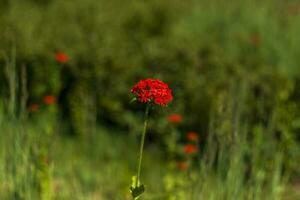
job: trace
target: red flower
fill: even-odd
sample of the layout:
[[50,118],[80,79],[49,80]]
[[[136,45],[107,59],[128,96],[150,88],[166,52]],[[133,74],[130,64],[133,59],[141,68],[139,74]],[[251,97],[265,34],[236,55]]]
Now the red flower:
[[62,63],[67,63],[69,61],[69,57],[64,53],[62,52],[58,52],[57,54],[56,52],[55,58],[57,62]]
[[39,109],[39,105],[35,103],[32,103],[29,107],[29,111],[32,112],[37,112]]
[[297,16],[299,13],[300,9],[300,5],[296,3],[295,3],[288,5],[288,6],[287,10],[288,8],[288,13],[292,16]]
[[150,78],[139,81],[131,90],[131,91],[137,98],[137,100],[143,103],[153,102],[154,103],[161,106],[166,106],[173,98],[171,89],[169,88],[167,84],[158,79],[153,79]]
[[183,171],[187,170],[189,166],[188,162],[184,161],[178,161],[177,163],[177,167],[178,169]]
[[41,155],[40,158],[40,160],[43,164],[48,165],[49,165],[49,160],[48,156],[44,155]]
[[57,103],[56,102],[56,97],[51,95],[47,95],[43,97],[45,98],[43,99],[45,104],[50,105]]
[[168,121],[172,123],[180,123],[182,120],[182,116],[179,114],[172,114],[168,116]]
[[250,38],[249,38],[251,45],[255,46],[259,46],[261,42],[261,38],[259,34],[254,34],[250,35]]
[[184,146],[184,152],[187,154],[193,154],[197,152],[198,152],[198,150],[197,146],[196,146],[192,144],[188,144]]
[[197,133],[192,131],[190,133],[189,131],[186,135],[187,140],[195,142],[197,142],[199,138]]

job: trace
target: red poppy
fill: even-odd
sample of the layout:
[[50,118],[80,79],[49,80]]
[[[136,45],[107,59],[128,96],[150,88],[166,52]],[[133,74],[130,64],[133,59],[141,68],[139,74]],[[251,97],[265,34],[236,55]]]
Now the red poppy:
[[33,104],[30,104],[29,109],[30,112],[37,112],[39,109],[39,105],[35,103],[31,103]]
[[172,114],[168,116],[168,121],[172,123],[180,123],[183,119],[182,115],[178,114]]
[[57,103],[56,102],[56,97],[52,95],[48,95],[44,96],[44,100],[43,98],[45,104],[50,105]]
[[197,142],[199,138],[198,134],[196,132],[190,131],[192,132],[188,132],[186,135],[187,140],[195,142]]
[[178,161],[177,164],[177,168],[180,170],[184,171],[188,169],[189,165],[187,161]]
[[64,53],[62,52],[58,52],[57,54],[56,52],[55,58],[57,62],[62,63],[67,63],[69,61],[69,57]]
[[166,106],[173,99],[172,92],[168,85],[160,80],[158,79],[153,79],[149,78],[139,81],[136,85],[135,84],[131,90],[131,91],[137,98],[137,100],[143,103],[153,102],[155,104],[162,106]]
[[197,152],[198,152],[198,150],[197,146],[196,146],[192,144],[188,144],[184,146],[184,152],[187,154],[193,154]]

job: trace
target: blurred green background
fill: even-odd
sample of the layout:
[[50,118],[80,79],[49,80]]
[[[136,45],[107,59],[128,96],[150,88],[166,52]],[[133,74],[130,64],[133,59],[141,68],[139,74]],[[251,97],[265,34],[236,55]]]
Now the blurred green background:
[[[158,78],[169,84],[173,92],[174,100],[168,107],[151,109],[142,175],[143,181],[146,185],[146,194],[140,199],[185,200],[209,199],[213,200],[300,199],[300,51],[300,0],[217,0],[204,1],[194,0],[141,0],[137,1],[101,0],[0,0],[0,153],[0,199],[32,200],[39,199],[105,200],[130,199],[129,186],[136,169],[139,141],[142,129],[144,106],[138,103],[130,103],[131,98],[130,89],[136,82],[147,77]],[[196,132],[199,138],[196,142],[198,153],[191,155],[184,153],[184,145],[195,142],[187,140],[186,135],[190,131]],[[175,114],[181,118],[176,122],[169,117]]]

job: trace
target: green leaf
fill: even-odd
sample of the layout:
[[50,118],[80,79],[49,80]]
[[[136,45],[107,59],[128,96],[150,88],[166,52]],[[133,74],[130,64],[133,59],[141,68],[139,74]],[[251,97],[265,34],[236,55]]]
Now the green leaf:
[[132,182],[131,187],[135,187],[139,185],[137,184],[139,184],[137,180],[137,176],[132,176],[131,181],[132,179]]
[[141,186],[131,187],[130,186],[130,191],[132,196],[135,200],[137,199],[144,193],[145,189],[144,185],[139,185]]
[[131,99],[130,103],[132,103],[138,100],[137,99],[136,97],[135,97]]
[[134,199],[135,200],[136,200],[144,193],[145,189],[144,185],[139,183],[136,176],[133,176],[132,179],[132,183],[130,188],[130,192],[132,196]]

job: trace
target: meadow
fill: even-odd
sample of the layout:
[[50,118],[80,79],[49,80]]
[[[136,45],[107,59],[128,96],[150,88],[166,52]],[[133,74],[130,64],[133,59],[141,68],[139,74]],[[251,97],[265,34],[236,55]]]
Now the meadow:
[[[143,0],[137,1],[101,0],[0,0],[0,200],[135,200],[130,192],[130,186],[140,189],[141,184],[145,185],[145,192],[136,199],[146,200],[300,200],[300,22],[300,1],[292,0],[224,0],[201,1],[197,0]],[[133,86],[148,78],[153,78],[155,88],[159,79],[172,93],[167,95],[167,102],[154,92],[152,97],[143,101]],[[140,177],[132,184],[132,177],[137,175],[142,134],[147,125]]]

